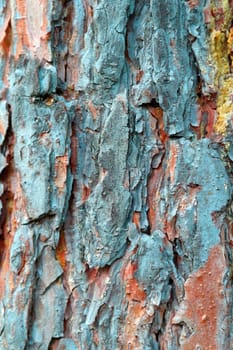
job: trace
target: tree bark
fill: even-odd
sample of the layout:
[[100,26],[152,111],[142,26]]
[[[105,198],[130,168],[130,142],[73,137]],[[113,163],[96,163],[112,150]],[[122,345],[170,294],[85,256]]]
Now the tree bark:
[[0,350],[7,350],[151,350],[197,350],[233,350],[232,333],[232,197],[233,62],[233,2],[225,0],[114,0],[1,0],[0,5],[0,174],[1,214],[0,251]]

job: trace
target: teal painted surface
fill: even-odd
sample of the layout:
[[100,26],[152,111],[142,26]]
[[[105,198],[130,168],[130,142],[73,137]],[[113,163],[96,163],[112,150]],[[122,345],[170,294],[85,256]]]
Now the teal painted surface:
[[[204,16],[207,4],[203,0],[194,8],[186,1],[105,1],[48,1],[47,24],[48,36],[43,39],[48,50],[36,54],[33,47],[24,46],[20,55],[16,55],[19,37],[13,6],[20,6],[13,0],[11,9],[4,1],[0,7],[0,26],[4,25],[10,12],[12,33],[9,52],[2,46],[0,69],[0,142],[1,200],[0,267],[0,350],[29,350],[162,349],[171,350],[192,348],[195,341],[195,346],[205,349],[207,337],[213,349],[229,350],[231,345],[232,287],[231,277],[232,243],[231,231],[232,219],[231,124],[224,135],[214,133],[211,118],[212,113],[216,117],[216,92],[213,87],[216,67],[209,65],[209,29]],[[220,270],[210,288],[225,297],[213,299],[215,311],[206,310],[201,317],[195,308],[192,317],[184,309],[184,302],[194,305],[198,285],[189,286],[199,273],[202,279],[204,270],[211,266],[218,266]],[[222,252],[212,261],[212,251]],[[204,336],[199,327],[203,322]]]

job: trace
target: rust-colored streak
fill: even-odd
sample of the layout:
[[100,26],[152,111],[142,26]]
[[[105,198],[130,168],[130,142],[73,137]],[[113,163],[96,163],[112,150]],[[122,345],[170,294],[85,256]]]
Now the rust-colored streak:
[[59,345],[59,340],[55,339],[52,339],[51,344],[50,342],[49,349],[47,350],[57,350],[57,349]]
[[205,24],[209,24],[211,21],[211,16],[212,18],[211,14],[211,10],[210,6],[206,6],[204,10],[204,14]]
[[11,51],[12,37],[12,33],[11,20],[9,16],[6,22],[6,26],[3,39],[1,40],[0,38],[0,42],[2,46],[4,54],[7,57],[9,57],[10,49]]
[[159,191],[164,174],[164,169],[161,167],[157,168],[159,169],[154,169],[151,173],[148,184],[148,206],[149,204],[148,217],[149,223],[152,231],[159,226],[159,223],[161,220],[160,214],[158,209],[159,209],[158,205],[160,201],[160,191]]
[[8,8],[7,7],[5,15],[5,19],[0,28],[0,45],[2,44],[5,38],[7,30],[10,24],[11,18],[10,9]]
[[216,103],[216,97],[215,95],[213,96],[202,96],[198,99],[198,103],[199,105],[197,117],[198,117],[198,127],[192,127],[195,132],[197,133],[198,139],[205,138],[203,137],[212,138],[215,136],[215,132],[214,127],[217,115],[216,108],[217,108]]
[[[152,170],[149,178],[148,185],[148,203],[149,207],[148,214],[148,218],[151,230],[152,231],[157,228],[163,229],[164,227],[163,219],[161,216],[159,209],[159,204],[161,199],[160,196],[160,188],[162,184],[165,175],[165,171],[163,167],[163,163],[164,157],[161,158],[161,163],[158,168]],[[151,126],[154,133],[156,139],[160,139],[164,146],[165,151],[168,147],[168,136],[164,128],[163,114],[163,110],[159,107],[155,107],[149,106],[148,108],[151,115]]]
[[47,132],[43,132],[38,135],[38,140],[40,144],[48,147],[52,144],[51,143],[50,134]]
[[108,284],[110,280],[110,268],[108,265],[107,267],[101,268],[93,268],[91,269],[87,268],[86,273],[87,278],[89,283],[89,294],[91,299],[100,300],[103,298],[106,291],[108,287]]
[[199,0],[189,0],[188,3],[188,4],[190,8],[191,9],[192,9],[196,8],[199,4]]
[[223,249],[221,246],[216,246],[211,251],[207,263],[201,268],[190,276],[185,283],[185,298],[180,307],[180,308],[173,319],[173,324],[178,324],[184,322],[187,326],[189,330],[189,334],[183,334],[180,340],[181,344],[181,350],[187,350],[201,348],[199,349],[212,350],[219,349],[222,347],[218,343],[218,333],[224,321],[222,316],[226,314],[224,299],[224,277],[226,264]]
[[48,36],[48,24],[49,26],[47,13],[48,5],[48,0],[44,0],[42,1],[40,0],[39,5],[39,6],[43,5],[42,18],[42,23],[40,27],[41,31],[41,37],[42,41],[45,40],[47,40]]
[[132,221],[136,226],[139,231],[140,229],[140,212],[134,212],[133,214]]
[[55,184],[58,189],[58,193],[61,194],[65,191],[65,187],[67,176],[67,167],[69,162],[67,153],[63,156],[60,156],[56,157],[55,164]]
[[96,268],[92,268],[92,269],[87,268],[86,273],[86,274],[89,284],[92,284],[96,279],[98,274],[98,270],[100,269]]
[[123,349],[127,350],[129,349],[135,349],[141,347],[137,335],[137,330],[144,321],[146,322],[148,316],[146,313],[145,306],[146,294],[144,290],[140,287],[138,282],[134,275],[137,269],[137,264],[130,261],[124,268],[123,275],[123,280],[125,284],[126,302],[127,300],[128,306],[127,313],[125,321],[125,329],[123,345]]
[[34,54],[40,59],[45,59],[51,62],[51,52],[50,48],[48,44],[50,37],[50,31],[48,23],[48,0],[35,0],[32,2],[29,0],[16,0],[15,8],[18,10],[12,13],[12,19],[14,23],[13,30],[13,34],[16,39],[16,50],[14,53],[15,58],[18,59],[20,55],[28,51]]
[[[178,188],[174,197],[179,204],[177,212],[181,215],[185,215],[186,211],[191,207],[195,208],[197,203],[197,193],[201,190],[201,186],[191,183],[187,186],[187,189],[185,189],[181,186]],[[165,231],[167,234],[169,240],[172,241],[179,236],[177,231],[176,230],[175,225],[176,227],[176,215],[174,215],[170,220],[166,219],[165,222],[166,223],[165,227]]]
[[83,3],[83,4],[85,8],[86,15],[84,26],[84,32],[87,32],[88,28],[88,27],[92,21],[93,19],[93,8],[90,4],[88,0],[85,0]]
[[59,241],[56,250],[56,258],[59,262],[64,271],[66,267],[66,261],[67,249],[65,235],[63,229],[60,233]]
[[[75,13],[74,3],[71,1],[67,2],[66,9],[66,17],[63,23],[63,40],[68,43],[68,52],[69,52],[68,56],[61,60],[59,64],[59,72],[63,70],[63,80],[65,80],[70,88],[73,89],[78,80],[79,74],[79,69],[72,69],[73,65],[79,61],[78,54],[76,51],[76,48],[79,35],[73,27],[74,23],[74,19]],[[67,63],[64,67],[64,62],[67,58]]]
[[85,202],[88,198],[91,192],[91,189],[88,187],[84,185],[82,188],[82,202]]
[[93,7],[89,4],[87,2],[87,17],[91,19],[93,18]]
[[139,302],[144,301],[146,297],[146,293],[140,288],[136,279],[134,278],[133,278],[127,282],[126,289],[126,295],[130,296],[130,300]]
[[95,281],[95,297],[99,299],[102,299],[107,289],[108,283],[110,279],[109,275],[110,273],[110,266],[99,269],[98,273],[97,278]]
[[162,120],[163,116],[163,110],[159,107],[155,107],[149,106],[148,108],[152,116],[156,118],[158,120]]
[[170,146],[170,153],[168,166],[167,170],[168,172],[168,178],[170,178],[170,181],[172,185],[175,181],[175,175],[176,165],[177,157],[179,150],[179,148],[177,144],[175,143],[171,143]]
[[158,135],[162,143],[165,144],[168,139],[168,136],[164,128],[163,111],[161,108],[162,107],[155,107],[149,106],[148,109],[151,114],[158,122]]
[[173,218],[169,220],[166,220],[165,231],[169,240],[171,241],[175,241],[173,240],[178,237],[177,233],[175,229],[176,220],[176,216],[173,216],[175,217],[171,217]]
[[[14,197],[13,193],[9,191],[5,191],[1,197],[1,199],[3,206],[1,216],[1,225],[0,246],[0,258],[1,268],[3,268],[4,263],[6,260],[6,255],[10,247],[12,241],[12,237],[9,233],[7,229],[8,226],[6,221],[8,217],[12,217],[13,207],[13,201]],[[1,283],[0,285],[0,290],[1,288]]]
[[6,5],[8,6],[5,9],[5,19],[0,27],[0,50],[1,60],[5,62],[2,74],[3,76],[3,80],[6,87],[9,83],[8,79],[9,73],[9,65],[10,67],[9,57],[12,51],[12,40],[13,36],[12,27],[12,22],[10,7],[9,1]]
[[98,111],[96,107],[95,106],[92,101],[88,101],[88,106],[94,120],[96,119],[98,115]]
[[223,0],[221,0],[218,7],[216,6],[212,7],[211,10],[211,14],[214,19],[215,24],[215,28],[216,30],[220,30],[224,23],[225,23],[224,12],[222,1]]
[[[8,148],[9,152],[7,157],[8,165],[1,175],[2,181],[4,185],[4,192],[1,198],[3,209],[2,208],[1,220],[0,251],[1,255],[0,262],[0,299],[3,297],[6,286],[5,280],[8,281],[7,287],[12,293],[17,284],[14,273],[11,271],[10,264],[10,253],[11,247],[15,233],[19,225],[19,221],[21,216],[27,217],[26,208],[26,201],[21,186],[21,181],[20,176],[14,166],[13,157],[13,152],[14,138],[11,136]],[[25,264],[25,257],[22,256],[22,262],[19,273],[20,273]]]
[[15,33],[16,31],[18,38],[17,37],[16,55],[15,53],[16,59],[17,59],[24,50],[26,47],[30,47],[30,43],[28,35],[27,25],[26,18],[27,13],[25,0],[16,0],[16,7],[18,11],[18,16],[16,13],[15,16]]
[[136,75],[136,83],[138,84],[140,82],[142,77],[143,77],[144,73],[142,70],[139,70]]

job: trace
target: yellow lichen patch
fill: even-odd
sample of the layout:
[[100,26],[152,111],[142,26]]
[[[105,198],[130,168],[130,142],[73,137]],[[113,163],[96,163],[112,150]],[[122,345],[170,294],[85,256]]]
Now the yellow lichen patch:
[[210,12],[212,15],[209,24],[209,43],[210,47],[209,62],[215,66],[215,70],[214,85],[217,92],[218,90],[217,103],[217,119],[214,128],[217,133],[225,134],[228,122],[232,115],[233,111],[233,105],[231,96],[233,85],[233,75],[231,71],[233,54],[233,28],[231,28],[231,24],[233,15],[233,10],[231,5],[228,0],[210,0]]
[[215,76],[215,80],[214,82],[216,87],[218,87],[220,78],[229,73],[229,69],[228,50],[226,33],[219,30],[214,29],[210,35],[210,42],[211,60],[214,64],[216,68]]
[[218,116],[216,121],[215,128],[216,132],[219,133],[224,134],[226,130],[227,125],[233,113],[233,102],[232,98],[233,86],[233,76],[231,76],[224,80],[224,81],[222,85],[219,90],[219,93],[217,99],[217,108]]
[[215,29],[222,30],[226,30],[229,28],[232,18],[232,10],[231,5],[228,0],[211,0],[210,3],[210,9],[212,14],[211,23],[212,28],[214,27]]
[[214,0],[210,0],[210,11],[212,15],[209,26],[210,36],[210,61],[214,64],[216,68],[215,77],[215,85],[218,89],[219,83],[219,79],[221,79],[224,75],[229,73],[229,41],[229,33],[231,25],[232,17],[232,9],[230,4],[228,0],[222,0],[218,1]]

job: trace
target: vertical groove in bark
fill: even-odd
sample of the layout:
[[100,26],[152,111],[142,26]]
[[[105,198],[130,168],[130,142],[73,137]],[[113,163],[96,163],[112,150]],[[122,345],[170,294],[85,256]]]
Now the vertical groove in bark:
[[101,1],[3,0],[0,12],[0,147],[1,215],[0,254],[0,348],[12,350],[141,349],[228,349],[232,348],[232,199],[232,67],[232,1],[143,1]]

